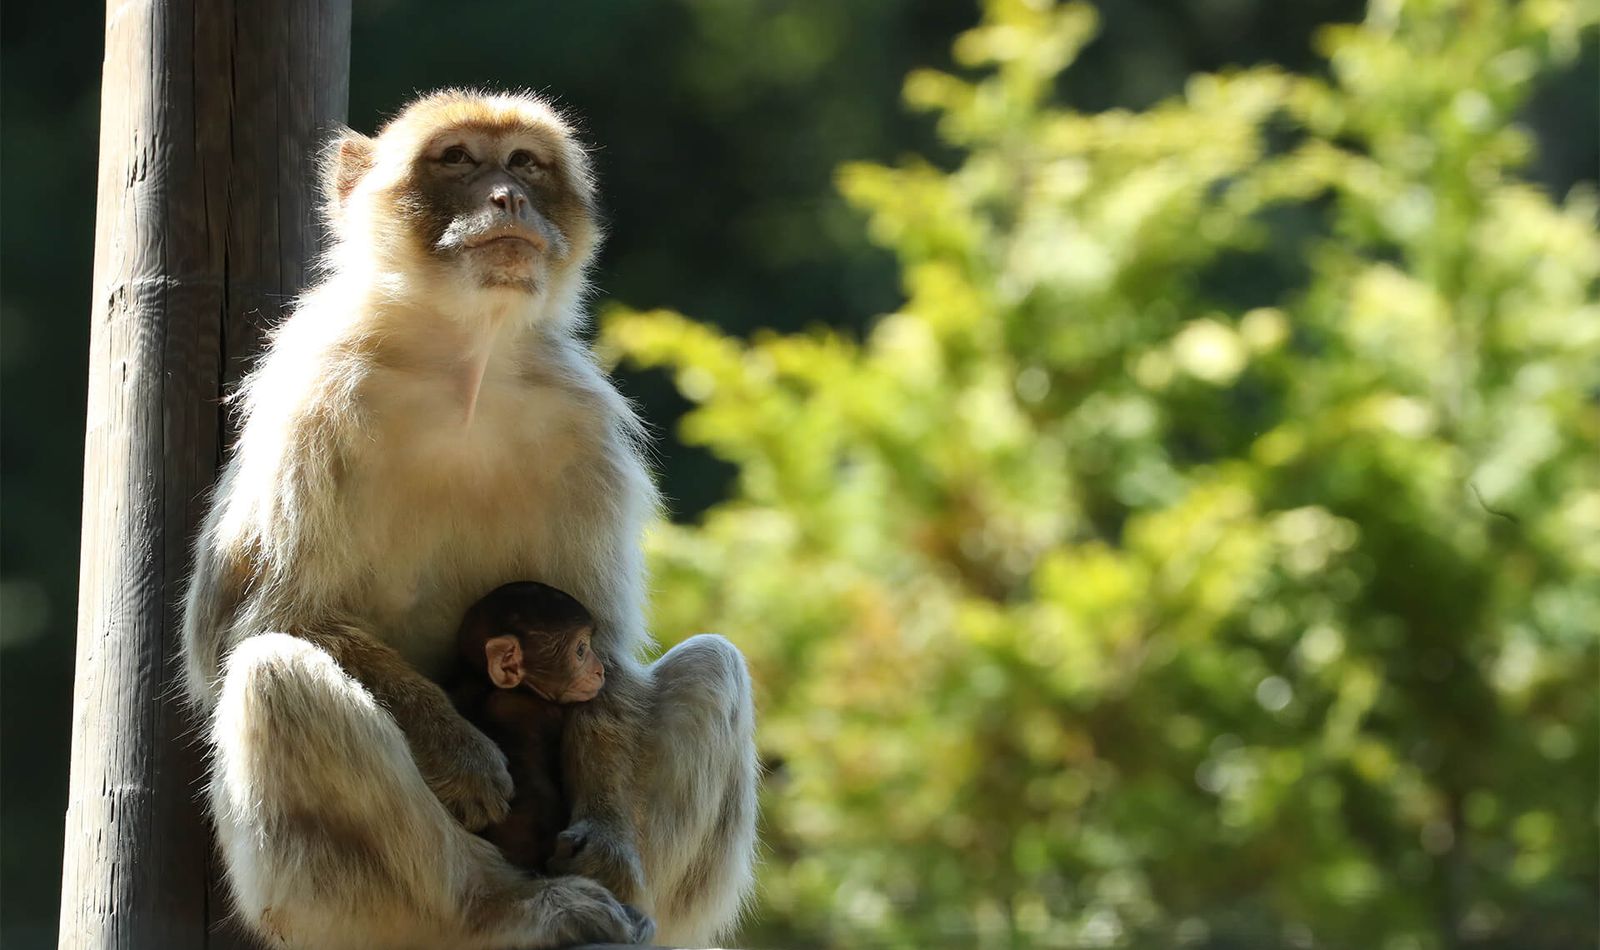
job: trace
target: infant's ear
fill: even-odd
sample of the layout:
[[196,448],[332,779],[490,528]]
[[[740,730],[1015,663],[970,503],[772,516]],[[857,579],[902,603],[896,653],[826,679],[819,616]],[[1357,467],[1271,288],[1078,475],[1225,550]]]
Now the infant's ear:
[[485,648],[488,673],[492,683],[499,688],[513,688],[521,684],[524,678],[522,649],[516,636],[503,635],[488,639],[485,643]]

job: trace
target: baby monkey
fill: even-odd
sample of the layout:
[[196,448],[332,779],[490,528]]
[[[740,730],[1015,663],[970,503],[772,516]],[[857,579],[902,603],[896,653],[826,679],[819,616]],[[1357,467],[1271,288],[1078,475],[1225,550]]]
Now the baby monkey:
[[544,873],[570,817],[570,803],[563,789],[561,744],[567,705],[592,700],[604,686],[605,668],[590,644],[594,621],[587,609],[567,593],[541,583],[526,581],[502,585],[469,608],[458,631],[458,644],[467,672],[451,696],[460,712],[504,750],[515,789],[507,816],[482,830],[479,834],[499,847],[511,863],[535,874]]

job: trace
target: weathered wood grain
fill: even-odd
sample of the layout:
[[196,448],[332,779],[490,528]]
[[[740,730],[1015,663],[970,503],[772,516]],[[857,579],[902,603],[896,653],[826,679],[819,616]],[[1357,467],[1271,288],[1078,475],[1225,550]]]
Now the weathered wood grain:
[[109,0],[107,11],[94,276],[71,788],[66,824],[60,947],[169,950],[244,945],[224,923],[209,835],[199,807],[202,773],[195,728],[176,696],[177,620],[191,539],[227,439],[221,396],[259,347],[261,336],[303,284],[316,246],[314,155],[322,135],[345,116],[348,87],[350,0]]

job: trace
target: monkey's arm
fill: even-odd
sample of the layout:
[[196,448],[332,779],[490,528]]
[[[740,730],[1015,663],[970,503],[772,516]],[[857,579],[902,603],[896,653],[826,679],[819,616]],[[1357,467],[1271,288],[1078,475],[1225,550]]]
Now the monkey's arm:
[[[242,610],[248,609],[247,598],[253,585],[251,567],[258,544],[250,533],[229,534],[220,529],[225,507],[219,503],[210,508],[195,541],[193,570],[185,596],[182,624],[182,645],[187,699],[209,712],[220,688],[223,658],[231,646],[232,632]],[[218,498],[231,497],[240,465],[236,459],[225,468],[215,491]]]
[[468,829],[476,830],[504,817],[514,788],[504,753],[481,731],[460,714],[445,691],[411,667],[396,651],[369,635],[347,626],[333,626],[323,631],[300,634],[326,651],[345,671],[363,685],[398,724],[406,738],[424,781]]
[[644,623],[647,573],[640,540],[645,524],[657,514],[658,499],[640,450],[646,436],[629,406],[574,345],[570,368],[587,381],[580,398],[589,399],[610,433],[602,449],[583,466],[573,466],[571,480],[560,488],[566,500],[558,515],[568,520],[564,536],[583,540],[567,550],[553,580],[587,606],[596,619],[593,643],[606,668],[606,686],[595,699],[570,709],[562,744],[563,776],[572,808],[572,825],[561,835],[551,869],[596,879],[624,901],[643,905],[648,899],[637,844],[642,793],[635,784],[640,736],[650,728],[645,716],[650,676],[636,659],[649,640]]
[[571,824],[559,837],[550,867],[555,871],[583,875],[603,884],[625,903],[644,903],[647,893],[636,838],[638,805],[634,780],[638,749],[637,737],[643,721],[644,680],[638,668],[625,657],[606,657],[607,683],[597,698],[569,709],[562,745],[562,764],[565,784],[571,804]]
[[[358,630],[332,622],[271,623],[272,617],[253,616],[243,622],[250,628],[269,629],[274,626],[318,645],[371,693],[404,732],[419,772],[444,805],[472,830],[504,816],[512,789],[503,754],[491,741],[459,715],[443,690],[417,672],[393,650]],[[248,559],[239,554],[249,543],[225,544],[219,536],[214,512],[200,535],[185,611],[184,648],[189,694],[207,708],[214,702],[224,656],[233,646],[241,611],[249,611],[248,593],[251,582]]]
[[186,693],[190,701],[207,711],[212,707],[219,684],[222,651],[240,601],[241,587],[224,576],[222,560],[213,545],[208,542],[211,531],[208,523],[197,545],[194,570],[186,595],[182,633]]

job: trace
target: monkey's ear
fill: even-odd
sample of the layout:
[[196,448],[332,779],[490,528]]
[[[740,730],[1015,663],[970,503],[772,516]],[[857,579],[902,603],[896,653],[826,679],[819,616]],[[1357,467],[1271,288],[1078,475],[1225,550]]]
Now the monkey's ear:
[[517,636],[503,635],[488,639],[485,643],[485,651],[489,677],[496,687],[509,689],[520,685],[524,680],[523,655]]
[[353,131],[346,130],[341,136],[332,142],[326,151],[322,173],[324,197],[330,208],[336,209],[343,205],[363,177],[371,170],[374,160],[374,143],[372,139]]

